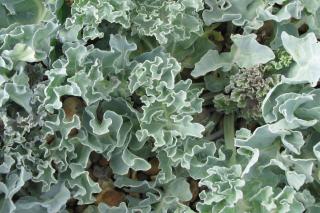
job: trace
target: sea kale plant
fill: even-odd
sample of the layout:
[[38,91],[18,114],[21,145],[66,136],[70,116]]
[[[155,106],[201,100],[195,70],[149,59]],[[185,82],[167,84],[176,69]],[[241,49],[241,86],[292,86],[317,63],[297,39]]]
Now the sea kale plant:
[[320,43],[320,1],[314,0],[0,0],[0,213],[238,213],[320,213],[320,208]]

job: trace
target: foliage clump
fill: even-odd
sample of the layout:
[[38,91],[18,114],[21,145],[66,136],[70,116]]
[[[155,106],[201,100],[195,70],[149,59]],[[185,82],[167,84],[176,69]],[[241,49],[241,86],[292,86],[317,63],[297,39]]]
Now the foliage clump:
[[279,76],[274,76],[266,77],[263,67],[257,66],[259,67],[255,67],[247,69],[241,69],[235,74],[230,77],[230,82],[225,88],[225,94],[219,94],[215,97],[213,101],[215,106],[217,110],[222,111],[228,114],[233,112],[238,111],[239,115],[245,119],[250,121],[257,121],[261,119],[261,106],[263,101],[269,90],[279,82]]
[[318,191],[320,180],[320,91],[319,87],[320,71],[320,1],[310,0],[114,0],[0,0],[0,213],[65,213],[69,212],[90,213],[190,213],[194,212],[207,213],[266,213],[311,213],[320,212],[320,197]]

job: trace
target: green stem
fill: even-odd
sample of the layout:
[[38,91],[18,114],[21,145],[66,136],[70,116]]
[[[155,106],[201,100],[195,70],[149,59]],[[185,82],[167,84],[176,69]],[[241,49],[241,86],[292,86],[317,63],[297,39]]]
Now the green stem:
[[223,130],[222,129],[212,134],[207,137],[208,140],[213,141],[223,136]]
[[234,124],[235,118],[234,113],[230,113],[232,114],[225,115],[224,118],[223,127],[224,125],[224,133],[225,145],[226,149],[232,150],[234,154],[235,152],[235,148],[234,144],[235,132]]
[[146,45],[149,49],[149,50],[153,50],[154,48],[150,41],[149,41],[147,37],[141,37],[141,39]]
[[204,34],[203,32],[202,36],[207,38],[211,35],[212,35],[213,32],[212,31],[216,29],[220,24],[221,23],[216,23],[218,24],[213,24],[205,29]]
[[176,49],[176,42],[174,42],[171,46],[170,54],[173,55],[174,55],[174,53]]
[[199,89],[204,88],[205,88],[205,83],[203,82],[199,82],[195,83],[192,83],[192,87],[195,88],[201,88]]

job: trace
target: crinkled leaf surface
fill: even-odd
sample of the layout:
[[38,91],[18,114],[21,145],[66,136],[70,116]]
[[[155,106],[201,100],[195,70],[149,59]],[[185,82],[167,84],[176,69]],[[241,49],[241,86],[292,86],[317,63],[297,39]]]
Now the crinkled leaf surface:
[[320,180],[320,102],[319,75],[320,2],[312,0],[122,0],[0,0],[0,212],[61,213],[73,212],[96,213],[195,213],[316,213],[320,212],[319,184]]

